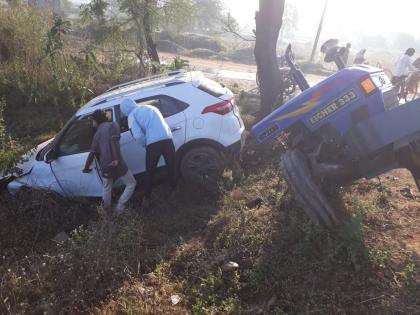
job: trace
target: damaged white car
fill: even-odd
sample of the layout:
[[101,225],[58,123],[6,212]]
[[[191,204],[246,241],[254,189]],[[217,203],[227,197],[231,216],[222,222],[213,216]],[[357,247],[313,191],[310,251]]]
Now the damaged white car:
[[[226,166],[225,159],[226,155],[238,155],[243,145],[245,127],[231,91],[222,85],[205,77],[201,72],[182,72],[178,71],[125,83],[111,88],[103,94],[93,99],[77,112],[54,138],[34,148],[21,165],[22,173],[19,177],[3,178],[3,183],[7,182],[7,189],[13,193],[24,187],[51,190],[68,197],[80,196],[93,197],[100,197],[102,193],[102,180],[100,170],[96,161],[93,173],[86,174],[82,172],[95,130],[94,125],[90,117],[96,109],[104,110],[109,120],[119,123],[121,130],[121,150],[123,157],[131,171],[137,176],[145,172],[145,148],[136,141],[128,128],[127,119],[120,111],[120,102],[125,98],[132,98],[139,106],[146,105],[155,106],[161,111],[172,131],[180,174],[188,181],[204,183],[214,181],[221,176]],[[160,167],[165,166],[162,158],[159,162]]]

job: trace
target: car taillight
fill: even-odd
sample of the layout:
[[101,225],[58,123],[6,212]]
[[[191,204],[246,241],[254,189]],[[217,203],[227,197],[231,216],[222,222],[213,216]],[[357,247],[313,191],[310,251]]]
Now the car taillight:
[[202,114],[209,113],[215,113],[220,115],[224,115],[232,111],[233,111],[234,105],[234,99],[232,98],[233,99],[226,100],[222,102],[212,105],[206,107],[202,112]]

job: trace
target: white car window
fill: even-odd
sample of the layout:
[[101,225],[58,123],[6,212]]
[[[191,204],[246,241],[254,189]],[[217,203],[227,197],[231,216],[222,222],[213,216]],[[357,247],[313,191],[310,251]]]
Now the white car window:
[[94,134],[93,121],[86,119],[74,122],[66,132],[61,140],[59,144],[59,156],[64,156],[76,154],[85,152],[89,151],[91,143]]
[[[73,122],[59,142],[59,156],[64,156],[77,154],[87,152],[89,151],[93,137],[95,132],[93,122],[90,118],[91,115],[87,115],[78,120]],[[104,111],[108,121],[113,121],[113,110],[111,109],[104,110]]]
[[[172,116],[186,109],[189,105],[181,101],[171,97],[164,95],[161,95],[153,97],[144,99],[135,100],[138,105],[147,105],[154,106],[159,109],[165,119],[166,118]],[[121,133],[125,132],[129,130],[128,125],[127,117],[122,116],[119,122]]]
[[149,105],[154,106],[159,109],[163,116],[165,118],[169,117],[178,113],[184,110],[188,107],[188,104],[174,98],[164,95],[159,95],[151,98],[136,100],[137,105]]

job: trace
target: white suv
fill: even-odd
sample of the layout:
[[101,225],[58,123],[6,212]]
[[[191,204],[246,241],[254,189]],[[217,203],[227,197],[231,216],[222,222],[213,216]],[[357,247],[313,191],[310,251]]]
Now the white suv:
[[[243,145],[244,126],[231,91],[218,83],[203,76],[202,72],[183,72],[177,71],[129,82],[113,87],[103,94],[93,99],[77,112],[54,138],[38,146],[27,157],[26,161],[20,167],[24,174],[7,184],[9,191],[14,192],[23,187],[28,187],[53,190],[65,196],[85,196],[96,197],[102,194],[102,182],[101,175],[97,162],[94,172],[85,175],[82,171],[94,133],[93,123],[90,117],[96,109],[104,110],[109,120],[118,122],[121,128],[121,150],[123,157],[131,171],[138,176],[145,172],[145,149],[133,137],[127,126],[127,118],[122,116],[120,109],[120,101],[125,98],[131,98],[139,105],[154,105],[161,111],[172,131],[180,173],[188,181],[203,183],[212,182],[220,176],[225,168],[225,154],[238,155]],[[165,166],[162,158],[158,166]]]

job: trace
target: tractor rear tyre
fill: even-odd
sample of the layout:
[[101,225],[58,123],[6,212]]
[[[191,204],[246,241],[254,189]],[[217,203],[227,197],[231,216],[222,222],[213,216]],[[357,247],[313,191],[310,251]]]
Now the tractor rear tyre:
[[328,228],[332,227],[338,223],[335,211],[331,206],[328,200],[324,194],[320,186],[316,184],[312,177],[307,160],[302,152],[298,150],[289,150],[282,155],[281,162],[284,176],[288,183],[289,187],[293,192],[297,202],[314,222]]

